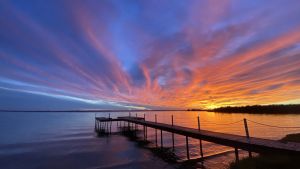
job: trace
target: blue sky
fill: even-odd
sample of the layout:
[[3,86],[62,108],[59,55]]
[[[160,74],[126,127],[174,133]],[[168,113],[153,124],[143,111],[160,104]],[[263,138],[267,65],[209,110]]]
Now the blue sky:
[[0,109],[60,109],[101,108],[105,109],[150,108],[193,108],[200,107],[209,108],[232,105],[288,103],[300,103],[300,6],[298,0],[250,1],[226,0],[222,1],[212,0],[163,1],[153,0],[143,0],[139,1],[129,0],[120,1],[112,0],[93,1],[49,0],[44,1],[34,0],[23,1],[19,0],[10,1],[2,0],[0,6]]

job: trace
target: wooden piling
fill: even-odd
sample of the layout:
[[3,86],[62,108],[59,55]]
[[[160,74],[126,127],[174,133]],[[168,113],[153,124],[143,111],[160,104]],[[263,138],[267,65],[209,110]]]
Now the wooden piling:
[[95,123],[94,130],[97,131],[97,127],[96,124],[97,126],[96,114],[97,113],[94,113]]
[[112,124],[112,122],[111,117],[109,112],[110,127],[109,130],[109,134],[111,134]]
[[[135,124],[135,131],[137,131],[138,127],[136,123]],[[136,119],[137,117],[137,112],[136,114]]]
[[[244,125],[247,139],[247,140],[250,145],[250,137],[248,127],[246,118],[244,118]],[[252,156],[252,152],[250,151],[248,151],[250,159]]]
[[[203,152],[202,141],[203,140],[199,139],[200,153],[202,159],[203,157]],[[200,116],[197,117],[198,123],[198,130],[200,133]]]
[[[148,131],[148,127],[146,125],[145,127],[144,130],[145,128],[145,132],[146,140],[147,140]],[[146,114],[144,114],[144,121],[146,121]]]
[[95,131],[98,131],[98,122],[99,121],[95,120]]
[[[174,134],[172,131],[172,148],[174,151],[175,147]],[[171,116],[172,126],[174,126],[174,119],[173,115]]]
[[[156,148],[158,146],[157,141],[157,129],[155,127],[155,136]],[[157,123],[157,115],[155,113],[155,123]]]
[[112,132],[112,121],[110,121],[110,125],[109,134],[113,133]]
[[[143,125],[144,138],[145,141],[146,139],[146,127],[147,126]],[[145,112],[144,114],[144,122],[145,120]]]
[[109,122],[107,120],[106,125],[106,133],[110,132],[109,131]]
[[240,161],[239,160],[239,157],[238,148],[235,148],[235,154],[236,162]]
[[186,149],[187,155],[187,159],[190,160],[189,147],[188,137],[186,135]]
[[160,131],[161,135],[161,148],[163,148],[163,135],[162,130],[160,130],[161,132]]
[[[128,130],[131,130],[131,123],[128,122]],[[131,117],[131,112],[129,112],[129,117]]]

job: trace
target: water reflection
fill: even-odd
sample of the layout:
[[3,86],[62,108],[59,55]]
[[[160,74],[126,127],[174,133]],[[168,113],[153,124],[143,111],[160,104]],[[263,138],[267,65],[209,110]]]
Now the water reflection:
[[[94,119],[95,113],[30,113],[0,113],[0,164],[1,168],[23,168],[27,169],[36,168],[138,168],[144,168],[155,165],[155,168],[172,168],[172,166],[153,156],[149,151],[136,147],[134,142],[130,142],[124,137],[116,135],[108,137],[97,138],[94,132]],[[200,112],[201,129],[223,132],[241,135],[245,134],[243,122],[236,123],[231,125],[223,125],[221,124],[236,122],[244,118],[273,125],[290,126],[297,126],[300,122],[300,115],[269,115],[247,114],[236,114]],[[171,124],[171,115],[174,115],[174,124],[197,129],[197,120],[198,112],[165,112],[137,112],[137,116],[143,117],[145,113],[147,120],[153,121],[156,113],[158,122]],[[255,124],[249,122],[250,135],[256,137],[274,139],[279,139],[287,134],[300,132],[300,129],[285,129],[268,127]],[[234,157],[233,153],[205,161],[205,166],[212,169],[225,167]],[[232,148],[222,146],[207,142],[203,142],[204,151],[204,155],[208,155],[228,150],[232,151]],[[175,135],[175,140],[176,152],[182,159],[186,158],[185,145],[185,137],[177,135]],[[189,139],[191,157],[195,158],[199,156],[199,140]],[[164,132],[163,145],[171,147],[172,145],[170,133]],[[154,129],[148,129],[148,140],[155,141]],[[128,115],[128,113],[115,112],[117,113],[110,113],[112,117]],[[108,117],[108,113],[97,113],[97,116],[104,116]],[[115,122],[113,126],[113,131],[117,130]],[[135,112],[130,115],[135,116]],[[157,139],[160,140],[160,134]]]

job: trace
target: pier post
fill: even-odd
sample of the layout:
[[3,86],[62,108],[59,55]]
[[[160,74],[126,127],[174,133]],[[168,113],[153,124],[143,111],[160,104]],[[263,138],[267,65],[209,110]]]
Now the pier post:
[[94,113],[95,123],[95,131],[97,131],[97,124],[96,113]]
[[[138,126],[135,122],[135,130],[139,129],[138,128]],[[136,114],[136,120],[137,118],[137,112]]]
[[[203,158],[203,152],[202,141],[203,140],[199,139],[200,151],[201,158]],[[198,122],[198,130],[200,133],[200,118],[199,114],[197,118]]]
[[96,125],[97,121],[95,117],[95,127],[94,125],[95,132],[97,129],[97,125],[96,127],[97,123]]
[[106,132],[108,132],[109,126],[108,127],[108,122],[106,120],[105,124],[106,122]]
[[100,122],[101,123],[99,123],[101,127],[102,125],[102,130],[100,130],[104,132],[105,130],[105,122]]
[[[146,133],[145,128],[146,128],[144,124],[143,126],[144,138],[145,141],[146,139]],[[145,120],[145,112],[144,114],[144,122]]]
[[[137,123],[134,123],[134,132],[136,138],[137,135]],[[137,112],[135,116],[136,118],[137,120]]]
[[109,134],[111,134],[112,122],[111,117],[109,112],[110,127],[109,132]]
[[[144,128],[145,132],[146,139],[147,141],[148,130],[147,126],[143,126],[146,128]],[[144,121],[146,121],[146,114],[144,114]],[[146,129],[146,130],[145,131],[145,129]]]
[[[175,148],[174,135],[173,131],[172,133],[172,145],[173,151]],[[172,126],[174,126],[174,119],[173,115],[171,116]]]
[[112,128],[112,121],[110,121],[110,125],[109,134],[113,133],[111,132]]
[[[157,141],[157,129],[155,127],[155,136],[156,148],[158,146]],[[157,123],[157,115],[155,113],[155,123]]]
[[[128,130],[131,130],[131,125],[129,121],[127,121],[128,125]],[[131,117],[131,112],[128,113],[129,117]]]
[[187,155],[187,159],[190,160],[189,147],[188,136],[186,136],[186,149]]
[[130,125],[129,120],[128,122],[127,120],[128,130],[130,130]]
[[98,127],[99,129],[98,124],[98,120],[95,120],[95,131],[99,132],[97,131],[99,130]]
[[161,148],[163,148],[163,136],[162,129],[160,133],[161,135]]
[[134,123],[131,123],[131,127],[133,131],[134,129]]
[[235,154],[236,162],[240,161],[239,160],[238,148],[235,148]]
[[[246,118],[244,118],[244,125],[247,139],[247,140],[250,145],[250,139],[248,127]],[[249,152],[249,157],[252,157],[252,155],[251,151],[247,151]]]
[[[104,131],[103,126],[104,125],[103,122],[99,121],[98,121],[99,129],[100,133],[102,131],[103,129]],[[101,128],[102,126],[102,130],[101,131]]]

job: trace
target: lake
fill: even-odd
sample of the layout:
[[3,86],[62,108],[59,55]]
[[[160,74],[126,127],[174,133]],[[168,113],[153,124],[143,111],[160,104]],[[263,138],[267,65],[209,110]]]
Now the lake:
[[[153,155],[149,150],[137,147],[136,143],[129,140],[125,137],[120,135],[112,135],[108,137],[97,137],[94,131],[94,117],[108,117],[108,113],[80,113],[58,112],[49,113],[41,112],[1,112],[0,117],[0,168],[11,169],[34,169],[41,168],[45,169],[52,168],[61,169],[70,168],[75,169],[122,168],[176,168],[176,165],[166,163],[161,159]],[[280,128],[264,126],[251,121],[277,126],[300,126],[300,115],[294,114],[287,115],[239,114],[204,112],[180,111],[173,112],[163,111],[161,112],[138,112],[137,116],[142,117],[146,114],[146,120],[154,121],[155,114],[157,114],[157,120],[160,122],[171,124],[171,115],[173,115],[175,125],[197,128],[197,117],[200,113],[201,129],[240,135],[245,135],[243,118],[248,119],[248,123],[250,136],[277,140],[290,133],[300,133],[300,128]],[[202,164],[209,169],[225,168],[234,158],[234,153],[227,153],[227,154],[210,158]],[[204,155],[211,155],[226,151],[232,151],[232,148],[222,146],[207,142],[203,142]],[[186,157],[185,144],[185,137],[177,135],[175,135],[175,152],[183,161]],[[189,139],[191,157],[195,158],[199,157],[199,140]],[[171,138],[171,134],[166,132],[164,135],[164,146],[172,146]],[[148,140],[155,142],[154,129],[148,129]],[[128,116],[128,113],[120,112],[110,113],[110,117]],[[113,131],[117,131],[115,122],[112,127]],[[240,151],[241,156],[247,156],[246,152]],[[130,115],[136,116],[135,112]]]

